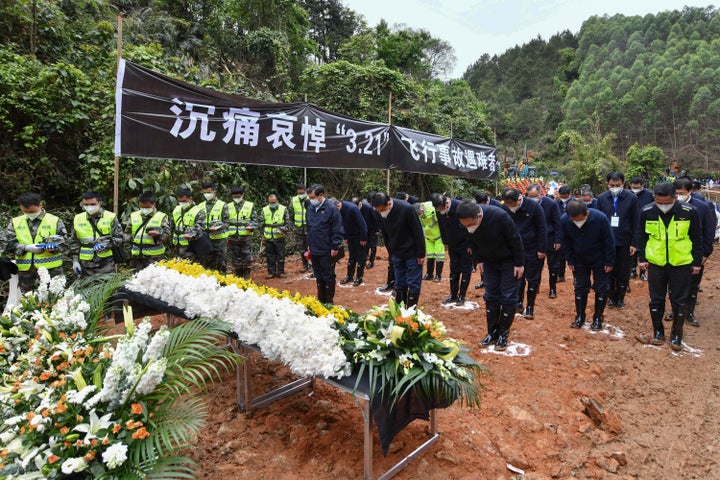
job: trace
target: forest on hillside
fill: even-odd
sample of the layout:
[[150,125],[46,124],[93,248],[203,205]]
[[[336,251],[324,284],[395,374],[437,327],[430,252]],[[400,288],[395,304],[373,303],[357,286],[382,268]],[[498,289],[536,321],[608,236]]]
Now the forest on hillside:
[[[479,51],[478,60],[461,79],[442,80],[455,63],[452,46],[421,29],[381,22],[372,27],[339,0],[0,0],[0,163],[2,171],[1,205],[12,208],[19,193],[28,190],[40,191],[51,206],[74,205],[84,190],[95,189],[112,198],[115,69],[118,40],[118,16],[123,16],[122,55],[126,59],[185,81],[261,100],[287,102],[304,100],[348,116],[387,123],[391,91],[393,124],[479,143],[497,143],[499,159],[512,163],[531,153],[540,175],[556,170],[569,182],[597,185],[609,169],[620,168],[652,179],[675,162],[699,177],[717,171],[720,157],[720,83],[713,81],[720,66],[720,21],[717,10],[692,8],[641,17],[591,17],[577,34],[565,30],[546,41],[540,38],[491,58]],[[223,195],[232,184],[247,184],[249,196],[262,199],[271,190],[287,198],[304,175],[301,169],[122,158],[121,165],[120,208],[128,210],[139,192],[152,189],[160,198],[160,207],[173,207],[172,193],[181,183],[193,187],[206,178],[216,180]],[[391,191],[404,190],[425,197],[434,190],[463,196],[479,188],[494,188],[495,183],[395,172],[391,175]],[[385,187],[385,171],[332,171],[307,169],[307,183],[321,181],[339,197]]]

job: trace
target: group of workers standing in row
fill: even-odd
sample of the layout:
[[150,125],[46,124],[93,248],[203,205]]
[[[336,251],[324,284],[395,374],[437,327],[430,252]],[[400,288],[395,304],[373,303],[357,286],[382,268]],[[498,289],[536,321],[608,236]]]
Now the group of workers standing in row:
[[717,220],[714,206],[693,190],[692,179],[681,177],[674,182],[655,185],[654,194],[643,187],[642,179],[634,177],[628,190],[622,172],[607,174],[607,190],[594,199],[591,192],[583,191],[574,199],[567,186],[561,186],[552,197],[544,194],[541,185],[529,184],[524,193],[512,187],[502,190],[499,201],[480,191],[473,200],[456,199],[434,192],[426,202],[401,192],[394,198],[380,191],[342,201],[326,196],[323,185],[297,185],[289,206],[279,204],[277,194],[270,194],[262,210],[246,199],[243,186],[233,186],[229,203],[218,199],[214,182],[202,183],[203,202],[195,204],[191,190],[182,188],[176,191],[177,204],[170,216],[156,209],[154,194],[146,191],[138,196],[139,209],[131,214],[124,229],[116,215],[104,209],[101,195],[91,191],[82,195],[82,213],[75,215],[70,233],[59,218],[43,210],[40,194],[24,192],[18,200],[22,214],[12,219],[0,240],[0,249],[14,257],[22,293],[35,288],[38,267],[46,267],[52,275],[62,274],[62,253],[71,255],[74,271],[79,277],[113,272],[124,241],[130,242],[130,263],[137,270],[169,255],[197,261],[207,268],[226,272],[228,249],[235,274],[249,280],[251,274],[254,231],[261,232],[267,264],[267,279],[285,276],[286,239],[291,231],[302,250],[303,271],[312,272],[320,302],[333,304],[336,284],[335,264],[348,248],[347,271],[340,284],[362,285],[365,268],[373,268],[379,233],[383,236],[390,260],[386,285],[379,290],[395,290],[395,300],[408,306],[418,305],[423,280],[441,282],[447,253],[449,260],[449,294],[442,303],[464,305],[473,270],[480,272],[484,296],[488,333],[480,344],[502,350],[507,348],[510,329],[516,314],[532,319],[546,259],[549,272],[549,299],[557,298],[557,282],[564,282],[566,266],[573,273],[576,314],[571,326],[579,329],[585,324],[589,290],[595,290],[591,329],[602,330],[605,307],[623,308],[631,275],[648,275],[652,335],[638,339],[660,346],[665,340],[663,321],[667,291],[672,309],[671,347],[681,349],[684,322],[699,327],[694,311],[705,262],[712,252]]

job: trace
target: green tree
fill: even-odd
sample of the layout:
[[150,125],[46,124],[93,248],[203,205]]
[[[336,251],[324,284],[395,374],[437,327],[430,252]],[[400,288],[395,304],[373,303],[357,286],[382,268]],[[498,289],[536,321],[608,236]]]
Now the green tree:
[[639,176],[646,180],[651,180],[664,173],[666,166],[666,161],[664,152],[656,146],[648,145],[641,147],[635,142],[628,150],[626,157],[627,161],[626,170],[626,177],[629,178],[635,176]]

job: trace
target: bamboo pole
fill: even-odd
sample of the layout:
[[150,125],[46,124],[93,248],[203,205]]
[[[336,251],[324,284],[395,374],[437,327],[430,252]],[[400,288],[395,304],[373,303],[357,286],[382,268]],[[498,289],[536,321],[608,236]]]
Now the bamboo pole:
[[[113,212],[117,215],[119,211],[119,158],[116,154],[114,158],[114,165],[113,208]],[[120,64],[122,49],[122,15],[118,15],[118,25],[117,44],[116,67],[116,75]],[[120,121],[117,118],[116,121]]]

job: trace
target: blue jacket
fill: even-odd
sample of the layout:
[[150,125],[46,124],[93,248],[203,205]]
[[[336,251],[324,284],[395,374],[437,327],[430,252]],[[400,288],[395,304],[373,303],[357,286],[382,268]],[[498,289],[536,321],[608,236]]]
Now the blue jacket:
[[307,206],[306,214],[308,231],[307,236],[307,242],[312,255],[330,255],[332,250],[339,250],[343,242],[344,234],[340,212],[335,205],[331,205],[326,199],[319,207]]
[[355,203],[347,201],[341,201],[342,209],[340,210],[345,238],[348,239],[358,239],[361,241],[367,241],[368,237],[368,228],[360,210]]
[[362,200],[360,208],[361,213],[366,223],[368,232],[368,236],[373,236],[377,234],[380,230],[380,217],[378,213],[371,207],[367,201]]
[[538,252],[543,254],[547,252],[547,228],[545,216],[543,210],[537,202],[523,197],[521,205],[516,212],[512,213],[507,206],[503,205],[503,207],[513,220],[521,236],[525,255],[530,256],[535,256]]
[[654,202],[654,195],[650,190],[643,188],[639,193],[635,194],[638,199],[638,209],[640,210],[646,205]]
[[715,231],[717,224],[717,216],[713,208],[710,207],[704,197],[700,196],[700,199],[692,195],[688,203],[696,208],[702,227],[702,257],[709,257],[713,250],[713,246]]
[[393,205],[387,217],[381,218],[381,228],[387,249],[396,257],[400,259],[407,260],[415,258],[422,258],[426,256],[424,233],[421,222],[414,208],[407,202],[397,199],[392,199]]
[[543,210],[547,227],[547,236],[548,242],[547,249],[553,249],[553,244],[557,244],[561,243],[561,238],[560,219],[561,215],[560,208],[554,200],[545,196],[542,196],[539,204]]
[[589,214],[586,223],[579,229],[566,213],[561,218],[562,242],[562,249],[569,265],[578,265],[590,267],[609,266],[615,266],[615,244],[609,221],[603,213],[594,209],[588,209]]
[[615,216],[619,217],[619,223],[617,227],[611,227],[613,232],[616,246],[637,246],[638,222],[639,212],[637,195],[628,190],[624,189],[617,195],[617,209],[615,209],[614,201],[612,193],[608,190],[598,196],[598,210],[604,213],[612,226],[612,218]]
[[520,267],[524,265],[524,256],[523,243],[517,228],[507,212],[502,208],[489,205],[480,205],[483,214],[481,222],[477,229],[472,233],[468,233],[469,243],[475,259],[482,262],[502,263],[508,261],[512,261],[514,266]]
[[456,211],[461,202],[452,198],[448,212],[445,214],[437,214],[442,239],[443,243],[451,248],[468,248],[467,230],[459,221],[456,216]]

